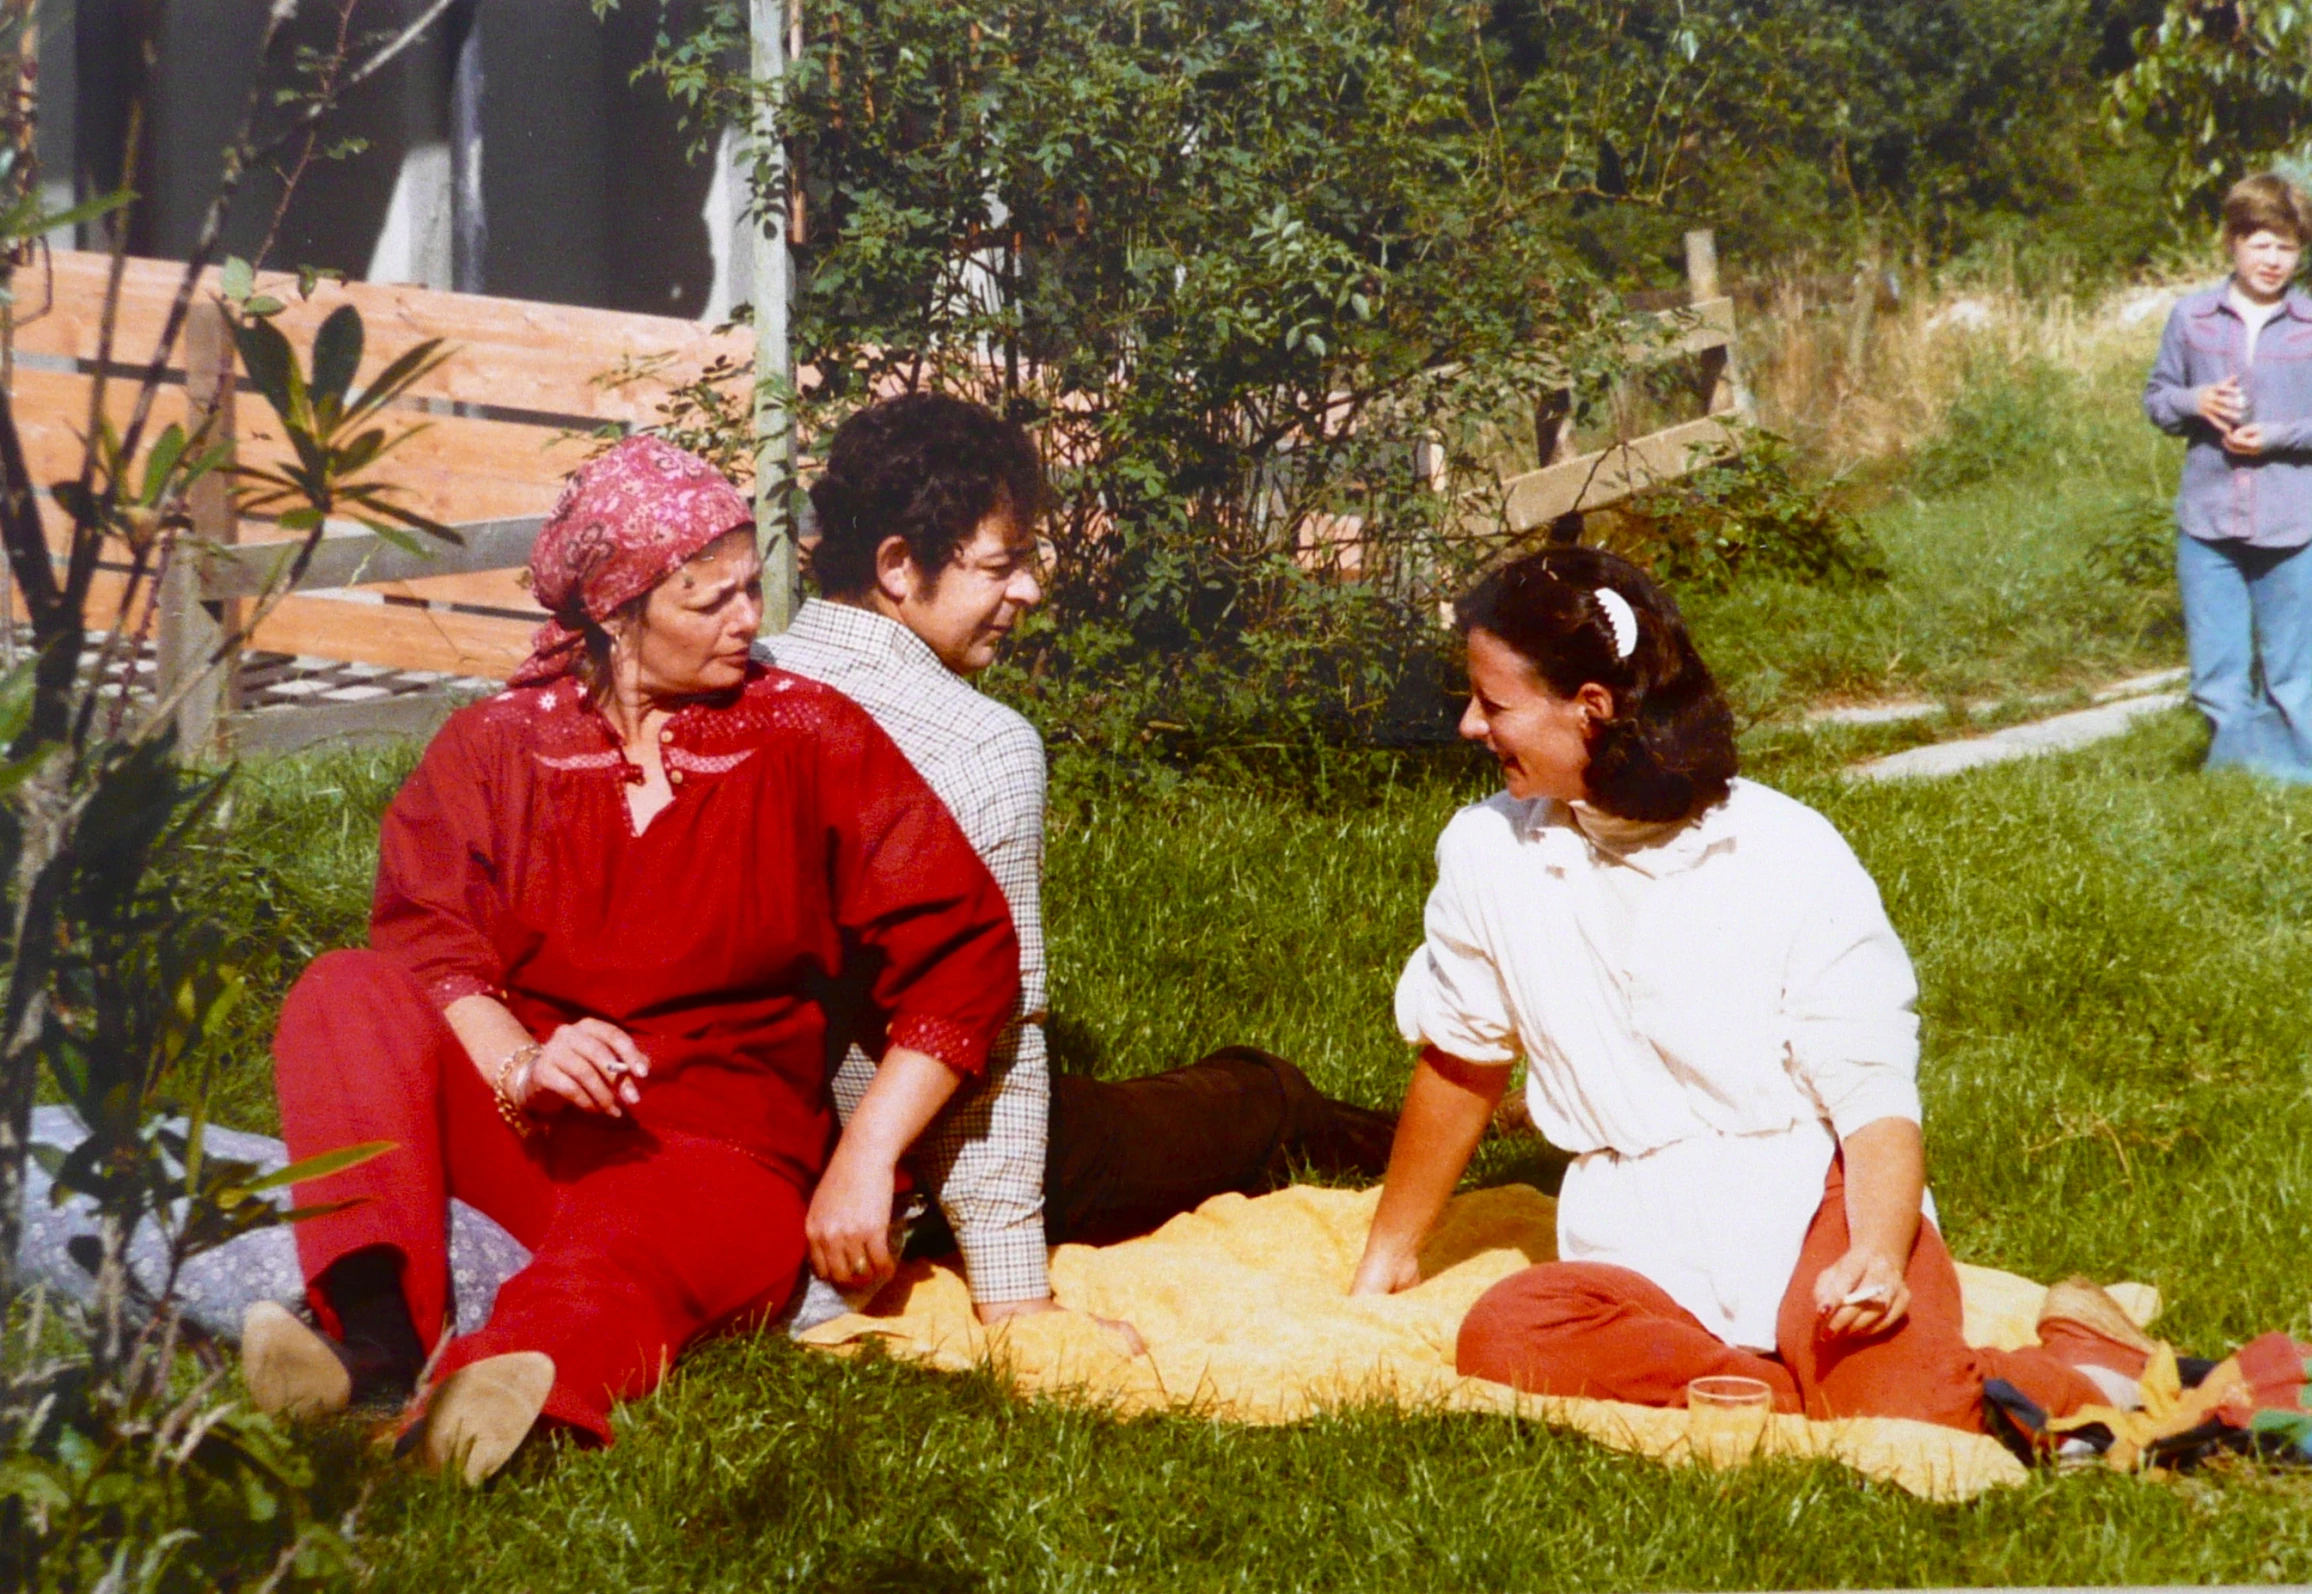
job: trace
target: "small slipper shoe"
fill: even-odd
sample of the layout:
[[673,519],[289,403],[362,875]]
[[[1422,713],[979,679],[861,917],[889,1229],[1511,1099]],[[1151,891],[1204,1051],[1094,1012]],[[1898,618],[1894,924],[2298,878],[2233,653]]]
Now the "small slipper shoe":
[[432,1470],[455,1469],[467,1485],[476,1487],[505,1465],[531,1431],[553,1387],[556,1368],[550,1355],[528,1350],[485,1358],[459,1369],[434,1390],[415,1432],[413,1450],[421,1464]]
[[244,1314],[241,1342],[242,1373],[254,1404],[261,1412],[293,1418],[321,1417],[345,1411],[352,1396],[352,1375],[329,1340],[275,1301],[253,1303]]

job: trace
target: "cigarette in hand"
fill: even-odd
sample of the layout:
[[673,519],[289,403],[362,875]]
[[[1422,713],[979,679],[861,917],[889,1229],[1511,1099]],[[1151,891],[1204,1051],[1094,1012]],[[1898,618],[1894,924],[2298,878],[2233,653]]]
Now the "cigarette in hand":
[[1883,1285],[1863,1285],[1851,1290],[1839,1300],[1839,1306],[1849,1306],[1867,1303],[1883,1304],[1891,1298],[1891,1289]]

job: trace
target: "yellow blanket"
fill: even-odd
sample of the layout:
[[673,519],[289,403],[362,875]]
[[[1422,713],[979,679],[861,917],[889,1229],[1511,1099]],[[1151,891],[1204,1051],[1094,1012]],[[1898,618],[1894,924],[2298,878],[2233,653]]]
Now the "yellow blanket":
[[[1422,1285],[1387,1299],[1350,1299],[1346,1293],[1379,1193],[1298,1186],[1256,1199],[1223,1195],[1141,1239],[1107,1247],[1059,1246],[1052,1259],[1054,1297],[1069,1310],[984,1329],[974,1318],[961,1277],[950,1266],[909,1265],[863,1313],[843,1316],[803,1336],[808,1344],[839,1350],[876,1338],[896,1357],[954,1371],[993,1361],[1021,1393],[1092,1399],[1125,1414],[1178,1409],[1249,1423],[1289,1423],[1326,1407],[1382,1400],[1408,1409],[1523,1414],[1619,1448],[1680,1464],[1690,1460],[1684,1412],[1584,1399],[1533,1396],[1454,1373],[1457,1326],[1476,1299],[1497,1281],[1554,1255],[1554,1201],[1525,1185],[1484,1190],[1454,1199],[1422,1254]],[[1775,1415],[1760,1449],[1770,1455],[1831,1458],[1929,1499],[1958,1500],[2024,1477],[2023,1467],[1992,1439],[1896,1418],[1820,1422]],[[1969,1342],[2008,1349],[2030,1343],[2044,1288],[2014,1275],[1961,1265]],[[2139,1322],[2149,1322],[2159,1302],[2148,1286],[2117,1285],[2112,1292]],[[1132,1323],[1148,1347],[1136,1357],[1095,1317]]]

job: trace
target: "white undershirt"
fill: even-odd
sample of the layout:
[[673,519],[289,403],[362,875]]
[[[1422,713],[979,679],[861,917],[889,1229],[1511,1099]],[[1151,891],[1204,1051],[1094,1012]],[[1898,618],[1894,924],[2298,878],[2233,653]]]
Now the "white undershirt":
[[2246,332],[2242,366],[2252,363],[2261,331],[2286,308],[2284,300],[2276,300],[2268,304],[2259,303],[2249,298],[2235,283],[2227,292],[2227,304],[2243,321]]
[[1664,821],[1633,820],[1612,814],[1585,801],[1577,800],[1568,805],[1573,820],[1595,847],[1617,859],[1626,858],[1631,852],[1666,841],[1691,820],[1687,819]]

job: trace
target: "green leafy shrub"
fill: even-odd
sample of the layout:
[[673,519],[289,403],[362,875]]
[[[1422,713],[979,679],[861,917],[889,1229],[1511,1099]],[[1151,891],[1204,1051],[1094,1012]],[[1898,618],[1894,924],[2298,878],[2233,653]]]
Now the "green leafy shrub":
[[[365,329],[351,307],[328,317],[305,358],[264,318],[281,310],[247,261],[226,262],[218,305],[295,458],[277,470],[235,463],[211,416],[159,425],[160,392],[241,179],[311,134],[343,85],[369,76],[413,38],[422,18],[398,39],[295,53],[308,85],[287,88],[259,73],[223,153],[222,173],[142,374],[113,376],[116,398],[66,481],[32,477],[14,388],[0,387],[0,537],[30,645],[0,680],[0,1587],[38,1591],[272,1589],[343,1578],[360,1501],[342,1500],[344,1473],[317,1466],[297,1437],[247,1406],[226,1358],[181,1316],[177,1283],[188,1260],[260,1227],[289,1221],[269,1193],[375,1156],[378,1144],[333,1151],[274,1173],[209,1152],[193,1060],[222,1035],[246,985],[207,899],[181,888],[190,838],[213,822],[228,775],[189,768],[176,747],[175,700],[133,701],[122,682],[171,562],[199,559],[193,494],[236,478],[239,513],[265,512],[301,538],[283,544],[286,575],[255,596],[249,626],[310,563],[327,519],[350,514],[396,542],[448,530],[407,509],[372,468],[410,433],[382,414],[441,351],[421,343],[356,393]],[[0,117],[0,304],[13,302],[15,269],[33,264],[33,242],[74,218],[132,204],[127,193],[49,216],[30,177],[31,100],[19,94]],[[33,1158],[49,1175],[51,1200],[84,1202],[95,1229],[67,1249],[88,1276],[70,1300],[27,1286],[17,1267]],[[69,1152],[31,1143],[34,1103],[44,1089],[63,1101],[86,1132]],[[0,47],[31,60],[49,18],[21,6],[0,14]],[[139,1278],[129,1266],[132,1239],[149,1226],[159,1236],[164,1276]],[[148,7],[128,23],[137,59],[153,64],[164,14]],[[99,314],[98,347],[119,350],[121,276],[113,273]],[[298,8],[274,6],[256,42],[270,55]],[[116,617],[94,621],[91,598],[104,560]],[[47,499],[65,524],[43,524]]]
[[[26,1297],[0,1331],[0,1584],[27,1590],[168,1590],[315,1582],[351,1565],[349,1536],[318,1509],[318,1472],[289,1432],[249,1408],[229,1382],[230,1364],[182,1321],[173,1302],[176,1272],[195,1254],[283,1218],[264,1192],[356,1162],[377,1148],[355,1148],[272,1174],[203,1151],[204,1112],[193,1103],[185,1127],[172,1127],[181,1063],[211,1040],[238,1003],[243,984],[206,901],[175,886],[189,840],[207,826],[225,778],[182,771],[164,739],[96,751],[80,779],[76,847],[48,873],[56,891],[49,1001],[31,1023],[38,1059],[89,1134],[70,1154],[38,1148],[56,1195],[91,1199],[99,1232],[73,1256],[93,1276],[91,1302]],[[169,1273],[153,1295],[129,1275],[127,1238],[149,1221],[165,1240]],[[28,668],[9,679],[0,740],[19,742],[31,712]],[[13,878],[26,846],[22,814],[0,809],[0,878]],[[0,779],[52,761],[38,746],[0,764]]]
[[2166,159],[2166,188],[2177,214],[2199,221],[2213,220],[2225,189],[2247,174],[2278,164],[2302,181],[2312,124],[2311,14],[2300,4],[2213,3],[2209,0],[2164,0],[2155,20],[2137,31],[2134,62],[2113,82],[2111,103],[2115,121],[2145,130]]
[[[1624,360],[1611,301],[1549,232],[1556,177],[1516,158],[1490,121],[1487,51],[1465,7],[1431,2],[1379,9],[1346,0],[1153,0],[1133,6],[1038,0],[993,14],[957,0],[834,0],[813,10],[808,47],[786,84],[765,90],[793,149],[808,213],[793,318],[806,445],[874,396],[930,386],[982,399],[1035,428],[1057,491],[1047,603],[993,683],[1061,743],[1131,757],[1372,736],[1433,695],[1444,640],[1435,605],[1497,546],[1499,482],[1484,451],[1504,417],[1531,419],[1535,395],[1559,386],[1599,392]],[[729,5],[661,54],[668,83],[712,121],[744,122],[760,88],[723,75],[743,17]],[[696,408],[672,419],[702,442]]]
[[[1487,9],[1506,135],[1603,199],[1640,198],[1648,203],[1568,205],[1559,227],[1602,267],[1673,282],[1684,227],[1712,224],[1728,257],[1758,265],[1799,255],[1848,260],[1868,232],[1924,265],[2004,240],[2034,272],[2064,255],[2093,276],[2124,274],[2142,265],[2173,237],[2156,189],[2165,149],[2108,136],[2108,80],[2134,60],[2133,29],[2159,11],[2159,0],[1936,0],[1935,4],[1839,0],[1506,0]],[[2178,0],[2177,10],[2235,11]],[[2255,6],[2260,19],[2300,8]]]
[[0,1361],[9,1369],[0,1396],[0,1584],[15,1590],[189,1590],[336,1581],[355,1565],[345,1536],[312,1516],[317,1469],[285,1429],[245,1407],[215,1361],[191,1378],[168,1379],[175,1349],[158,1338],[139,1345],[125,1380],[73,1376],[77,1359],[54,1353],[43,1341],[62,1337],[42,1295],[33,1293],[18,1321],[0,1336]]
[[2112,514],[2108,531],[2094,544],[2089,559],[2098,570],[2131,587],[2162,590],[2174,584],[2177,528],[2171,503],[2146,496],[2129,502]]
[[1945,413],[1940,430],[1912,459],[1913,484],[1926,496],[1946,494],[2034,464],[2061,466],[2083,446],[2084,395],[2076,378],[2047,360],[2035,358],[2016,365],[1993,364],[1989,357],[1976,361],[1968,383]]
[[1627,548],[1672,585],[1724,591],[1746,574],[1768,574],[1810,583],[1847,584],[1882,582],[1886,574],[1880,552],[1859,522],[1839,504],[1830,486],[1803,473],[1792,444],[1774,434],[1753,430],[1738,455],[1704,467],[1644,497],[1625,518]]
[[[188,1259],[257,1228],[289,1221],[265,1193],[367,1159],[381,1143],[333,1151],[272,1174],[205,1152],[194,1062],[227,1032],[246,983],[213,898],[184,888],[229,776],[184,768],[165,717],[98,715],[103,676],[72,671],[86,624],[86,594],[48,588],[32,604],[42,649],[0,682],[0,879],[11,887],[0,943],[7,1001],[5,1202],[19,1201],[25,1157],[37,1154],[52,1179],[52,1199],[85,1198],[98,1231],[72,1258],[90,1274],[90,1301],[25,1301],[12,1267],[0,1273],[0,1348],[10,1372],[0,1388],[0,1587],[31,1589],[169,1590],[316,1582],[351,1565],[350,1523],[325,1520],[316,1469],[291,1435],[241,1402],[214,1347],[197,1346],[176,1307],[176,1277]],[[311,559],[327,510],[350,510],[383,532],[444,530],[402,508],[368,469],[409,431],[354,428],[400,393],[439,351],[425,343],[392,363],[365,392],[347,397],[364,338],[361,316],[349,306],[322,324],[308,363],[263,319],[238,324],[241,346],[300,463],[278,474],[241,470],[242,501],[286,509],[281,523],[305,530],[290,567]],[[169,427],[137,466],[134,444],[106,430],[95,441],[99,478],[59,497],[89,542],[143,514],[172,537],[186,534],[185,498],[197,480],[229,467],[225,451]],[[88,1132],[70,1153],[28,1145],[33,1083],[41,1074]],[[150,1292],[128,1269],[129,1239],[149,1222],[166,1245],[168,1275]],[[36,516],[0,522],[14,567],[49,557]],[[0,396],[0,459],[21,460],[12,407]],[[0,1261],[13,1263],[21,1214],[0,1212]]]

